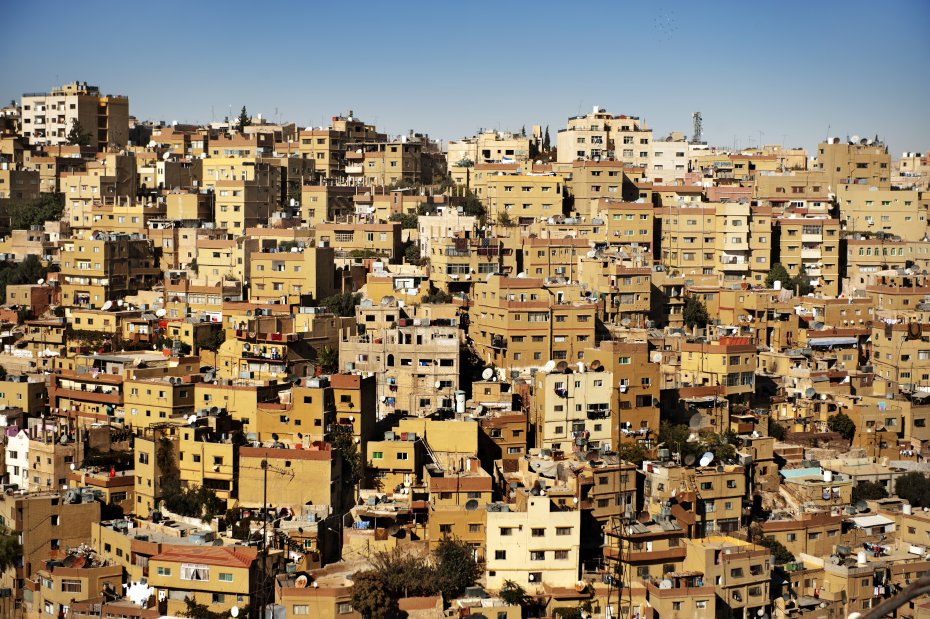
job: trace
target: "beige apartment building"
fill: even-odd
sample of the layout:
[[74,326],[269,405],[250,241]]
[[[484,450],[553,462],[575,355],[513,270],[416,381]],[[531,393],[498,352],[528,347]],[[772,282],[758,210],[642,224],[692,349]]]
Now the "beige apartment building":
[[640,118],[626,115],[615,116],[596,106],[591,113],[581,116],[569,117],[566,129],[560,129],[557,135],[558,162],[567,164],[577,160],[592,160],[615,159],[634,166],[641,166],[649,170],[652,156],[652,132]]
[[73,122],[77,121],[81,131],[89,135],[89,143],[98,151],[105,151],[109,146],[124,147],[128,143],[129,101],[125,96],[102,95],[98,87],[89,85],[85,82],[73,82],[46,93],[27,93],[22,96],[22,134],[32,145],[56,145],[66,143]]
[[250,299],[256,302],[270,301],[279,302],[288,305],[300,305],[318,301],[336,293],[334,261],[335,251],[333,247],[293,247],[290,251],[274,248],[264,251],[253,251],[249,259],[249,279]]
[[656,216],[659,220],[659,232],[662,265],[673,274],[692,275],[717,275],[716,265],[717,238],[716,221],[716,207],[712,206],[692,206],[664,207],[656,210]]
[[357,308],[356,318],[360,334],[346,338],[339,344],[340,362],[350,371],[374,372],[377,379],[378,408],[380,412],[422,416],[440,409],[452,409],[455,392],[459,389],[460,355],[459,324],[453,306],[425,305],[416,312],[395,303],[377,304],[364,303]]
[[486,363],[511,372],[523,372],[544,366],[548,361],[573,363],[583,359],[584,350],[594,342],[597,302],[587,298],[578,284],[546,284],[544,280],[531,278],[491,276],[489,280],[477,283],[474,288],[474,303],[469,309],[470,322],[469,333],[480,357]]
[[100,308],[108,301],[115,301],[151,288],[161,276],[150,240],[137,235],[117,234],[104,235],[100,234],[86,239],[76,239],[65,242],[62,248],[61,259],[62,304],[70,307]]
[[528,136],[509,132],[484,130],[474,136],[448,141],[447,158],[450,166],[460,166],[464,163],[493,163],[508,159],[518,162],[524,162],[529,159],[531,140]]
[[757,346],[748,338],[740,337],[721,337],[717,340],[710,342],[698,341],[681,343],[681,365],[680,372],[682,383],[694,386],[709,386],[720,387],[724,396],[728,398],[732,396],[747,397],[754,392],[754,378],[758,363]]
[[751,207],[748,202],[714,204],[716,231],[716,270],[720,272],[724,283],[749,281],[757,285],[763,282],[771,267],[772,225],[771,209],[767,207]]
[[347,134],[343,131],[329,129],[308,127],[298,133],[298,146],[301,156],[314,160],[315,170],[321,172],[325,177],[330,178],[344,175]]
[[4,161],[0,166],[0,200],[12,200],[23,201],[32,200],[38,197],[40,190],[40,176],[38,171],[14,168]]
[[491,175],[487,180],[486,199],[488,206],[488,219],[493,222],[501,222],[508,220],[514,224],[528,225],[541,218],[547,218],[562,214],[562,204],[564,181],[563,176],[530,174]]
[[844,220],[847,232],[852,233],[895,235],[906,241],[918,241],[924,238],[927,232],[927,205],[918,191],[902,191],[857,184],[845,184],[838,187],[836,198],[840,206],[840,218]]
[[[662,514],[671,500],[675,499],[670,512],[688,532],[688,537],[701,537],[719,533],[733,532],[739,530],[746,487],[746,479],[743,466],[711,466],[692,468],[669,462],[664,464],[656,463],[644,464],[645,479],[644,486],[644,509],[654,516]],[[668,448],[674,452],[677,447],[672,444]]]
[[828,296],[838,296],[840,289],[840,220],[823,217],[800,217],[790,215],[775,218],[774,222],[779,241],[778,260],[793,278],[803,269],[808,276],[816,291]]
[[624,196],[624,185],[627,180],[624,162],[615,160],[607,160],[595,161],[587,159],[572,161],[570,169],[564,173],[567,187],[574,200],[573,208],[578,215],[588,217],[596,216],[596,202],[603,198],[610,198],[616,200],[622,200]]
[[568,453],[578,452],[585,453],[587,449],[609,448],[612,444],[612,427],[613,423],[611,405],[614,388],[614,377],[611,371],[581,371],[581,365],[576,373],[569,368],[563,371],[537,372],[534,378],[534,395],[532,399],[532,422],[536,435],[536,446]]
[[830,190],[836,192],[841,185],[854,183],[874,186],[884,190],[890,188],[891,168],[891,158],[886,145],[878,141],[866,139],[856,141],[852,140],[844,141],[839,138],[832,138],[818,145],[816,158],[813,164],[813,170],[823,172]]
[[514,581],[533,595],[545,587],[573,587],[578,580],[580,555],[579,548],[581,512],[577,510],[558,510],[547,496],[531,496],[524,491],[516,504],[490,504],[487,508],[487,534],[486,539],[488,551],[485,566],[488,589],[499,590],[507,580]]

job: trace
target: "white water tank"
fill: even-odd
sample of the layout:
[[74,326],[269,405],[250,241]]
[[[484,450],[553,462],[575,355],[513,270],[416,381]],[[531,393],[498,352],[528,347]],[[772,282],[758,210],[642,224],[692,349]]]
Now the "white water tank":
[[866,555],[865,551],[859,551],[857,554],[857,564],[858,566],[862,566],[866,565]]
[[782,282],[779,280],[777,280],[773,282],[773,286],[774,290],[781,290],[782,286]]
[[466,396],[465,391],[461,390],[456,390],[454,396],[455,394],[455,409],[456,413],[465,413]]
[[833,479],[833,475],[832,471],[828,470],[824,470],[823,473],[823,478],[824,482],[828,483],[832,483]]
[[902,511],[904,515],[911,515],[912,513],[912,506],[909,504],[904,504],[902,507]]

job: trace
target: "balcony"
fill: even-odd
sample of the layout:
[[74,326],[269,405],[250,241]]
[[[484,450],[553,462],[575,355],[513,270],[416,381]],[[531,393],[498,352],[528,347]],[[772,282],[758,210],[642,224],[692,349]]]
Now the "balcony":
[[348,175],[361,175],[363,171],[363,165],[345,165],[345,173]]
[[821,258],[822,253],[819,247],[814,247],[808,248],[806,247],[801,249],[801,259],[817,259]]
[[499,336],[492,336],[490,340],[490,347],[498,349],[507,349],[507,341],[505,337]]

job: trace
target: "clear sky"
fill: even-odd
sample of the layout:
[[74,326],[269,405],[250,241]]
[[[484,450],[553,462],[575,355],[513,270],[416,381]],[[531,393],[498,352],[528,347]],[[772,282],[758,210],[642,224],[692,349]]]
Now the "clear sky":
[[130,97],[130,113],[141,119],[187,122],[218,120],[245,104],[250,112],[303,125],[328,124],[330,115],[351,111],[392,135],[412,129],[446,140],[473,134],[480,127],[515,131],[534,124],[549,125],[552,136],[568,117],[600,106],[613,113],[641,116],[661,136],[676,129],[691,134],[691,112],[702,111],[706,141],[727,146],[779,142],[811,148],[828,135],[883,136],[896,157],[903,151],[930,151],[930,0],[731,2],[706,1],[574,2],[449,2],[276,2],[205,1],[111,2],[5,2],[1,47],[0,96],[7,101],[78,79]]

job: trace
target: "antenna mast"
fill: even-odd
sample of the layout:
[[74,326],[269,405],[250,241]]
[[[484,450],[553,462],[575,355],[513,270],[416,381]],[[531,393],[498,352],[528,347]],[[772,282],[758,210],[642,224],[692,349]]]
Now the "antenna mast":
[[702,139],[702,116],[700,111],[692,113],[693,127],[693,133],[691,142],[695,144],[701,143]]

